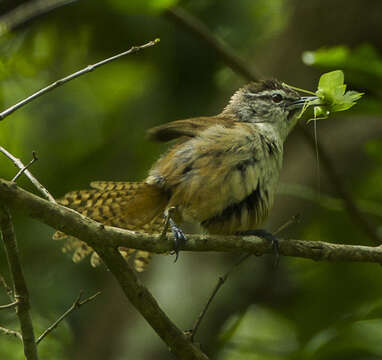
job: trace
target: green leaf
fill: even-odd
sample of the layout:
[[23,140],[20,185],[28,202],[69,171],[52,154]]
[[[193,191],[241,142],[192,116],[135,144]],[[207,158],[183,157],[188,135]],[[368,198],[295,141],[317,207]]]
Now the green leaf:
[[336,70],[331,72],[325,73],[321,76],[318,85],[318,90],[315,92],[319,99],[312,102],[310,105],[320,104],[315,106],[314,111],[314,116],[313,120],[324,119],[330,116],[331,113],[348,110],[349,109],[356,104],[363,94],[355,91],[346,91],[346,84],[344,84],[344,74],[342,70]]

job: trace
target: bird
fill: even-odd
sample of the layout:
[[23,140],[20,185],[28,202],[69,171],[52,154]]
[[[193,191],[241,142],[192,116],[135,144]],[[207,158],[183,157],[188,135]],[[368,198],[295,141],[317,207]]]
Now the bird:
[[[106,181],[90,182],[91,189],[69,192],[58,202],[104,224],[147,233],[162,233],[166,222],[174,236],[174,246],[176,253],[186,237],[180,226],[185,222],[196,223],[206,232],[212,234],[255,234],[274,240],[269,232],[259,228],[267,217],[273,205],[283,163],[284,143],[288,135],[297,123],[301,111],[317,97],[304,97],[287,85],[274,79],[250,83],[237,90],[220,113],[213,116],[205,116],[173,121],[151,128],[148,132],[148,138],[158,142],[172,142],[169,148],[152,166],[146,178],[142,182]],[[78,239],[56,232],[54,239],[69,238],[63,251],[72,251],[75,262],[92,253],[91,264],[96,265],[101,261],[90,247]],[[123,248],[119,250],[127,259],[134,254],[134,266],[137,271],[143,271],[147,266],[151,257],[149,252]]]

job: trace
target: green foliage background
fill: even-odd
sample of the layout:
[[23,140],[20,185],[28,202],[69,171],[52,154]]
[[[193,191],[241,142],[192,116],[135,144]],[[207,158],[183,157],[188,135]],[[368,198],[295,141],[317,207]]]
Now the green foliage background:
[[[176,4],[199,18],[264,77],[277,77],[289,84],[315,91],[320,73],[343,68],[349,88],[365,93],[365,97],[350,111],[317,123],[318,139],[325,146],[355,200],[368,204],[367,218],[380,230],[382,191],[382,131],[381,112],[382,42],[381,38],[382,2],[371,0],[366,5],[356,0],[281,0],[195,1],[155,0],[78,1],[20,25],[0,38],[0,108],[5,109],[44,86],[87,65],[158,37],[162,39],[159,45],[105,66],[42,97],[0,123],[0,144],[26,163],[35,149],[40,160],[33,165],[33,173],[57,198],[69,190],[85,188],[91,180],[138,180],[143,178],[152,163],[167,146],[147,142],[144,132],[152,126],[176,119],[218,113],[235,90],[246,82],[226,66],[210,48],[169,20],[165,9]],[[382,359],[381,266],[368,264],[322,263],[299,259],[284,258],[277,269],[272,268],[272,258],[253,258],[237,270],[221,290],[197,336],[204,350],[214,359]],[[89,295],[100,289],[103,295],[73,315],[41,347],[41,358],[66,359],[172,359],[155,333],[125,300],[111,276],[102,268],[92,269],[87,261],[73,265],[69,256],[61,253],[61,244],[50,239],[54,230],[14,212],[15,226],[31,296],[33,319],[39,332],[64,312],[83,289]],[[183,253],[175,265],[171,257],[156,256],[150,270],[141,276],[170,317],[184,330],[191,327],[217,280],[238,257],[229,255]],[[283,233],[283,237],[367,245],[371,243],[342,209],[319,206],[314,194],[305,198],[298,192],[292,196],[284,191],[278,198],[266,227],[272,231],[296,213],[303,215],[301,221]],[[337,197],[315,155],[296,132],[287,142],[283,182],[303,185],[327,195]],[[21,346],[16,340],[0,334],[0,359],[21,359]],[[0,156],[0,177],[11,179],[16,170],[8,159]],[[17,329],[13,312],[1,311],[0,325]],[[23,1],[1,1],[0,12],[6,17],[11,9]],[[0,250],[0,273],[9,280],[4,252]],[[18,184],[35,192],[26,179],[20,179]],[[0,303],[7,303],[5,292],[0,289]]]

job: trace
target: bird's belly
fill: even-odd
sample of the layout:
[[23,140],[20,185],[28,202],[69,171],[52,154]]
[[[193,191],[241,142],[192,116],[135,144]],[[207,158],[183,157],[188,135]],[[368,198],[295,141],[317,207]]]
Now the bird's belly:
[[230,204],[221,212],[201,222],[202,227],[206,229],[209,233],[222,234],[231,234],[240,231],[244,231],[254,229],[260,225],[266,217],[271,206],[272,199],[270,199],[266,190],[264,193],[259,184],[256,189],[244,199],[238,202]]
[[261,168],[259,162],[255,165],[251,165],[244,169],[232,171],[231,175],[222,181],[219,187],[210,192],[210,196],[199,197],[196,212],[189,208],[184,208],[183,212],[186,217],[197,222],[210,233],[221,234],[231,234],[240,231],[252,230],[259,226],[266,218],[273,204],[274,196],[279,177],[278,167],[269,168],[269,162],[267,170]]

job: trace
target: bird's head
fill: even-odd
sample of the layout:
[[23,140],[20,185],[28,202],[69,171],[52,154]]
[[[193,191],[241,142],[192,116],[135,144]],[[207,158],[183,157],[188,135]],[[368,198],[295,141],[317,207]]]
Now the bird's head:
[[297,122],[299,114],[304,105],[318,97],[306,97],[302,96],[296,91],[276,80],[267,80],[263,81],[250,83],[237,91],[231,98],[229,103],[222,113],[229,113],[234,115],[237,121],[249,123],[267,124],[276,130],[282,138],[285,138]]

